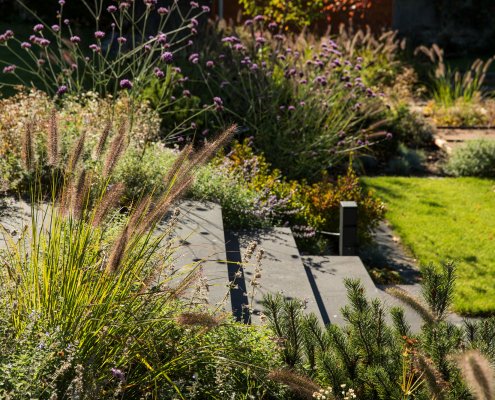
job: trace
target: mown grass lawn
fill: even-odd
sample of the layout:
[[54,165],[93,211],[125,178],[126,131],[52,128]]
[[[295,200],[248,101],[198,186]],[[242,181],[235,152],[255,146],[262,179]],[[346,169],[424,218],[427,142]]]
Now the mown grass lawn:
[[377,177],[375,178],[363,178],[363,182],[379,196],[387,204],[387,218],[402,241],[410,249],[421,264],[436,263],[449,260],[457,261],[458,277],[454,302],[455,311],[469,315],[480,315],[495,314],[495,180],[468,178],[423,178]]

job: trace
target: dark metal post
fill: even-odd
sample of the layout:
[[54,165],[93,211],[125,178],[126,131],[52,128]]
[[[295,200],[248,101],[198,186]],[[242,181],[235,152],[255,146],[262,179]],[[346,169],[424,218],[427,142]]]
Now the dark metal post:
[[357,255],[357,246],[358,242],[357,227],[357,203],[353,201],[342,201],[340,204],[340,213],[339,246],[339,256],[350,256]]

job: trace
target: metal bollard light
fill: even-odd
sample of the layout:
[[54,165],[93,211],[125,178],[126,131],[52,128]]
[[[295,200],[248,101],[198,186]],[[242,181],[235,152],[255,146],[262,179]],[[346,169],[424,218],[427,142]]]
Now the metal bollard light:
[[357,229],[357,203],[353,201],[342,201],[340,204],[340,216],[339,239],[339,256],[352,256],[357,255],[358,238]]

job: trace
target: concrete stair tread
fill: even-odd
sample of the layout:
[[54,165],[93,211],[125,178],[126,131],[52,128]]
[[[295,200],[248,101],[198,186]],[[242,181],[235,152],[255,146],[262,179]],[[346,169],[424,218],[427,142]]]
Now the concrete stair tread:
[[[174,255],[174,263],[180,279],[186,274],[201,265],[208,285],[208,300],[210,305],[215,306],[221,303],[228,291],[228,276],[226,263],[225,240],[223,226],[222,211],[220,205],[210,202],[187,201],[180,202],[177,206],[181,210],[178,222],[174,229],[174,234],[178,247]],[[168,219],[164,219],[163,223],[157,227],[157,232],[162,233]],[[226,310],[231,311],[230,305],[227,304]]]
[[[252,306],[254,310],[252,323],[260,323],[259,314],[262,308],[261,301],[264,295],[282,293],[287,299],[296,298],[306,301],[306,311],[318,313],[318,307],[314,298],[309,281],[290,228],[270,228],[264,229],[229,233],[230,240],[227,244],[229,259],[240,261],[244,255],[250,243],[254,240],[264,252],[260,282],[260,286],[256,288]],[[251,287],[250,283],[254,276],[254,265],[245,267],[243,277],[244,281],[241,285],[241,289],[248,293]],[[250,300],[246,298],[243,305],[247,305]],[[234,250],[238,247],[238,255]]]

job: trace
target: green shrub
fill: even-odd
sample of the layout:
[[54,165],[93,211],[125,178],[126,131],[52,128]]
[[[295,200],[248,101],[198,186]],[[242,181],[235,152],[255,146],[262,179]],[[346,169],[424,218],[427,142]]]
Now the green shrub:
[[485,140],[474,140],[468,142],[462,147],[456,149],[450,157],[444,168],[447,173],[456,176],[495,177],[495,141]]
[[400,289],[389,289],[390,293],[409,305],[420,314],[424,322],[420,333],[415,334],[411,331],[401,308],[395,307],[388,311],[379,299],[369,300],[358,280],[346,280],[349,304],[341,310],[347,325],[341,327],[331,324],[322,328],[315,315],[304,315],[301,303],[295,300],[284,300],[282,295],[264,297],[265,313],[273,330],[287,343],[281,353],[287,368],[302,375],[323,387],[332,387],[335,398],[341,399],[341,385],[354,389],[357,398],[370,400],[387,399],[429,399],[434,398],[448,400],[468,399],[472,398],[453,357],[466,349],[479,349],[489,361],[494,362],[493,354],[495,323],[494,318],[467,323],[459,328],[446,320],[448,309],[451,304],[455,280],[454,265],[446,264],[440,269],[430,265],[423,269],[422,299],[418,299]]
[[385,133],[377,133],[366,124],[368,118],[381,110],[382,104],[375,91],[363,83],[361,63],[358,59],[348,58],[342,53],[342,49],[328,36],[319,38],[306,33],[295,35],[277,33],[277,29],[266,29],[265,22],[257,20],[245,27],[230,27],[223,32],[216,26],[211,26],[202,47],[197,49],[200,62],[188,66],[189,76],[194,76],[198,86],[197,93],[202,93],[202,102],[208,104],[215,93],[221,95],[216,100],[223,111],[217,117],[220,124],[233,120],[240,126],[243,137],[252,137],[256,148],[262,152],[271,164],[290,179],[306,179],[316,181],[324,170],[342,171],[349,151],[360,152],[372,142],[384,137]]
[[397,155],[391,159],[389,161],[386,168],[386,172],[393,175],[407,175],[424,171],[424,167],[423,164],[426,158],[423,151],[411,149],[400,143],[398,150]]
[[434,128],[422,115],[417,112],[413,111],[404,103],[401,103],[392,107],[390,111],[390,117],[386,124],[387,130],[393,133],[395,139],[409,147],[414,148],[423,148],[431,146],[433,142]]

